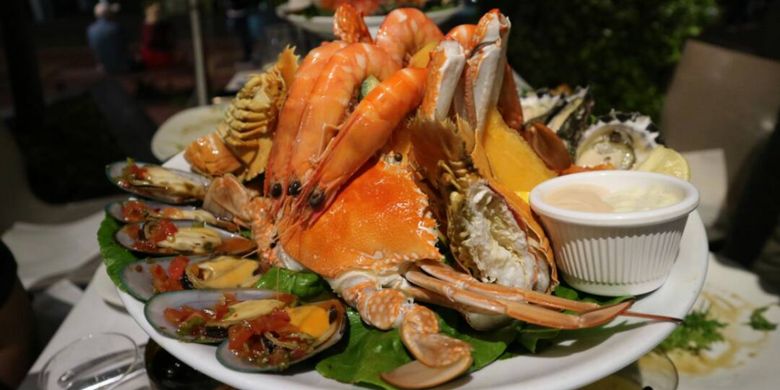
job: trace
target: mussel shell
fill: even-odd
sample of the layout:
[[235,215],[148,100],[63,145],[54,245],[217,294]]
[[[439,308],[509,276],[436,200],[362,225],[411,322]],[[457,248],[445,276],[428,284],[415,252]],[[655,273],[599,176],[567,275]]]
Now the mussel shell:
[[179,229],[191,228],[194,226],[202,226],[215,232],[220,236],[223,244],[212,248],[205,247],[189,250],[178,250],[171,248],[161,247],[157,246],[153,249],[138,248],[133,245],[135,242],[129,232],[135,229],[139,229],[143,231],[146,224],[154,223],[157,221],[147,221],[145,222],[133,223],[125,225],[116,232],[115,238],[118,243],[128,249],[139,253],[143,253],[151,255],[214,255],[220,254],[235,255],[240,255],[248,253],[256,249],[256,245],[253,241],[238,234],[213,226],[195,221],[171,221]]
[[[312,305],[328,306],[326,308],[331,314],[331,326],[326,334],[321,337],[315,342],[315,346],[312,352],[302,358],[290,362],[290,365],[303,361],[332,346],[338,342],[343,336],[345,332],[347,322],[344,308],[340,301],[336,300],[331,300],[320,302],[312,303]],[[254,372],[277,371],[285,368],[284,367],[264,366],[260,366],[254,363],[243,360],[229,349],[229,342],[226,340],[218,346],[216,354],[217,360],[223,365],[229,368],[237,371],[253,373]]]
[[[176,205],[165,203],[143,200],[134,198],[130,198],[124,201],[118,201],[110,203],[106,206],[105,211],[114,218],[119,221],[125,223],[133,223],[138,221],[132,221],[127,219],[123,212],[123,206],[125,202],[132,201],[140,202],[149,208],[156,210],[167,208],[171,208],[189,212],[198,211],[207,213],[213,217],[213,221],[205,220],[199,222],[209,223],[229,231],[236,232],[240,228],[234,223],[218,218],[208,211],[194,206],[180,205]],[[180,218],[174,215],[166,215],[165,218],[175,220],[190,220],[193,218]],[[146,220],[158,219],[161,217],[151,217]]]
[[200,202],[202,199],[210,182],[210,178],[194,173],[176,169],[164,167],[158,165],[139,162],[135,162],[135,165],[142,167],[153,167],[161,169],[179,178],[185,183],[187,187],[191,186],[192,190],[188,192],[174,193],[163,187],[143,186],[137,186],[127,183],[122,180],[124,170],[128,165],[128,161],[117,161],[106,166],[106,174],[109,180],[118,187],[124,190],[138,195],[147,198],[173,204],[182,204]]
[[[127,292],[139,301],[145,302],[158,293],[154,292],[151,270],[152,266],[159,265],[167,270],[170,262],[176,257],[171,257],[149,258],[134,262],[129,264],[124,267],[120,275],[120,279]],[[190,260],[190,264],[208,259],[208,257],[202,256],[188,256]]]
[[226,328],[216,329],[213,335],[201,338],[197,338],[187,335],[181,335],[177,333],[177,327],[173,324],[169,323],[164,314],[165,310],[169,308],[178,309],[185,305],[197,309],[210,309],[215,307],[223,298],[226,293],[234,294],[237,300],[241,301],[265,299],[272,299],[282,294],[276,291],[260,289],[226,289],[224,290],[186,290],[162,293],[154,296],[147,302],[144,308],[144,314],[148,322],[162,335],[182,341],[210,344],[214,344],[224,340],[227,336]]

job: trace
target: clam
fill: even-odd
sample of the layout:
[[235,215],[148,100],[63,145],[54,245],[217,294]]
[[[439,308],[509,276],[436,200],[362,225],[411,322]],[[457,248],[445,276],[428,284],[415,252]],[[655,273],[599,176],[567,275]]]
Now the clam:
[[113,202],[106,206],[106,212],[113,217],[121,222],[130,223],[140,222],[154,219],[191,220],[207,223],[231,231],[238,231],[239,227],[233,222],[218,218],[210,212],[193,206],[173,205],[151,201],[146,201],[133,198],[127,199],[129,200]]
[[[241,344],[237,351],[231,348],[231,341],[227,340],[220,344],[216,352],[217,360],[225,366],[231,369],[244,372],[257,372],[282,370],[293,364],[300,362],[330,347],[339,341],[344,334],[346,323],[345,309],[341,301],[333,299],[285,309],[290,318],[290,323],[298,330],[286,335],[272,332],[255,333],[253,341],[249,343]],[[269,355],[276,355],[282,358],[274,358]]]
[[[260,265],[258,260],[228,256],[220,256],[212,258],[200,256],[186,257],[188,262],[180,282],[181,287],[185,288],[206,289],[245,288],[254,286],[260,278]],[[153,275],[153,268],[159,266],[167,274],[170,264],[177,257],[165,257],[163,258],[149,258],[129,264],[124,268],[121,274],[121,279],[127,291],[138,300],[146,301],[157,293],[161,293],[159,286],[155,286]]]
[[581,166],[592,166],[609,163],[618,169],[629,169],[643,162],[654,148],[658,146],[657,138],[659,134],[649,117],[636,113],[628,114],[618,113],[613,111],[607,116],[600,119],[583,133],[576,148],[575,163]]
[[[256,289],[226,289],[224,290],[185,290],[162,293],[154,296],[145,304],[144,313],[147,321],[162,335],[183,341],[212,344],[227,339],[229,327],[245,320],[251,320],[287,306],[296,300],[294,296],[270,290]],[[200,315],[192,316],[179,315],[176,311],[186,311],[199,312]],[[218,316],[219,305],[227,311]],[[178,324],[171,321],[174,317],[182,320]]]
[[111,163],[106,166],[106,174],[113,183],[122,189],[141,196],[168,203],[179,204],[190,203],[201,201],[204,197],[210,180],[201,175],[185,171],[129,160]]
[[188,255],[215,255],[219,254],[238,255],[249,253],[256,248],[255,242],[239,234],[195,221],[173,221],[165,219],[127,224],[117,231],[115,238],[120,245],[137,252],[153,255],[171,255],[175,254]]

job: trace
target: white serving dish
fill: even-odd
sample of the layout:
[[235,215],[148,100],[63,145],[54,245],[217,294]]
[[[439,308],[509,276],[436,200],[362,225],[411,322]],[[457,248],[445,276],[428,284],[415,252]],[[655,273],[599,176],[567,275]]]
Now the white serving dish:
[[[536,354],[525,354],[497,361],[479,371],[447,384],[444,388],[458,388],[502,390],[541,389],[570,389],[580,387],[610,374],[629,364],[651,350],[673,330],[675,325],[668,322],[652,322],[639,325],[642,319],[622,317],[608,325],[624,324],[635,325],[614,334],[607,332],[574,340]],[[162,336],[149,324],[143,313],[144,305],[126,293],[120,292],[120,296],[128,312],[143,329],[163,348],[190,366],[216,379],[239,389],[272,389],[283,388],[287,390],[352,389],[357,387],[324,378],[314,370],[293,370],[284,374],[268,373],[243,373],[226,368],[217,362],[214,346],[185,343]],[[633,311],[684,318],[700,293],[706,275],[708,250],[706,234],[698,213],[694,212],[688,222],[673,271],[664,285],[650,294],[640,297],[632,307]],[[188,165],[180,152],[164,165],[180,169],[188,169]]]
[[[539,215],[551,241],[560,273],[566,282],[577,289],[595,294],[611,296],[644,294],[659,288],[669,276],[678,253],[681,238],[689,215],[698,205],[699,193],[690,183],[667,175],[647,172],[610,170],[567,175],[546,181],[533,189],[530,195],[531,208]],[[679,191],[682,195],[682,200],[670,206],[645,211],[623,212],[588,212],[571,210],[554,206],[543,200],[551,191],[575,184],[586,184],[616,190],[648,186],[662,186]]]

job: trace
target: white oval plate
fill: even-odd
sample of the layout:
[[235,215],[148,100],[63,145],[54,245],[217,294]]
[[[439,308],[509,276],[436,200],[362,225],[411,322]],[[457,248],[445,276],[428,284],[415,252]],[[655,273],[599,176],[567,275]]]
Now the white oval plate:
[[[303,15],[286,13],[287,5],[286,3],[276,7],[276,12],[279,17],[285,19],[296,26],[310,32],[315,33],[327,39],[333,39],[333,16],[319,16],[307,17]],[[439,25],[445,22],[466,7],[463,3],[449,8],[424,13],[434,22]],[[380,25],[385,18],[385,14],[375,16],[365,16],[364,20],[372,36],[376,36],[377,31]]]
[[[609,336],[584,338],[546,349],[542,353],[524,355],[496,362],[447,386],[492,389],[567,389],[582,386],[609,375],[636,360],[659,344],[675,327],[670,323],[646,323],[641,326]],[[250,374],[233,371],[220,365],[215,357],[215,347],[184,343],[165,337],[156,332],[146,320],[143,311],[143,304],[125,293],[119,293],[128,312],[151,337],[166,350],[190,366],[226,384],[243,389],[282,388],[288,390],[299,389],[348,388],[352,386],[324,378],[315,371],[301,372],[286,375],[274,374]],[[704,228],[698,212],[694,211],[689,217],[680,247],[679,255],[669,278],[661,288],[638,299],[631,310],[639,312],[684,317],[695,302],[705,280],[708,256],[708,244]],[[176,168],[189,169],[186,162],[180,153],[164,165]],[[638,323],[643,321],[629,318],[620,318],[613,321],[613,325],[621,322]]]
[[217,127],[224,117],[224,112],[227,106],[225,105],[210,105],[206,106],[193,107],[183,110],[173,115],[162,124],[155,133],[151,142],[151,148],[153,155],[161,161],[165,161],[185,149],[189,143],[200,137],[216,131]]

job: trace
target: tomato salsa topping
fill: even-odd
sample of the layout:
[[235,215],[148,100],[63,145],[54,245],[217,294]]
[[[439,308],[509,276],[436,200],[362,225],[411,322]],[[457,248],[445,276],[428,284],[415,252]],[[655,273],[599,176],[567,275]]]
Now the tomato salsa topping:
[[153,288],[156,293],[171,291],[178,291],[184,289],[184,285],[182,282],[184,278],[186,268],[190,260],[185,256],[177,256],[169,263],[167,271],[159,264],[153,265],[150,269],[152,277]]

